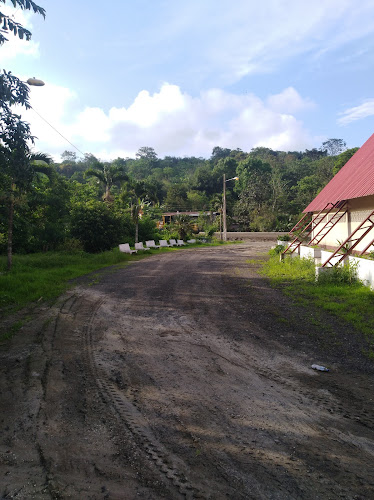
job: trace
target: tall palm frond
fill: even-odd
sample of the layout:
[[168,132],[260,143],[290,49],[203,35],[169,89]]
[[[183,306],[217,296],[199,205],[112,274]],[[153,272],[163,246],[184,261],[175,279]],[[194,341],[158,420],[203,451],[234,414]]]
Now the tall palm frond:
[[124,166],[114,166],[108,163],[96,162],[95,163],[94,167],[91,167],[85,171],[85,176],[93,176],[97,178],[104,186],[105,190],[103,197],[104,201],[108,202],[112,202],[113,198],[110,191],[115,183],[124,180],[128,180],[128,177],[124,170]]

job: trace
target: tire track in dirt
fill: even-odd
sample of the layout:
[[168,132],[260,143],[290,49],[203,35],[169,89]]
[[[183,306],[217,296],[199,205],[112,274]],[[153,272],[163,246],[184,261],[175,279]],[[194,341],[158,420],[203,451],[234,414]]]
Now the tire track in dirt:
[[104,302],[104,299],[100,299],[92,306],[86,307],[81,302],[79,305],[79,314],[82,318],[85,316],[84,324],[86,324],[85,333],[85,349],[87,365],[94,379],[101,397],[106,404],[117,414],[127,428],[132,434],[147,456],[150,461],[156,466],[161,474],[176,487],[181,495],[187,499],[207,499],[211,496],[192,483],[187,477],[186,467],[181,460],[170,454],[160,442],[156,438],[152,432],[147,421],[140,412],[124,394],[118,389],[116,385],[101,375],[102,371],[100,369],[101,362],[99,354],[95,350],[92,335],[92,329],[98,311]]

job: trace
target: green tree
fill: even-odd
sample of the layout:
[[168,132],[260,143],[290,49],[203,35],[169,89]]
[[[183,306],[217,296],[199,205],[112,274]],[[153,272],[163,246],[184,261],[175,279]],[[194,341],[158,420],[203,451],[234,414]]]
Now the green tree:
[[238,163],[238,161],[231,157],[227,157],[219,160],[216,164],[213,169],[213,173],[216,177],[218,183],[222,181],[223,177],[223,174],[226,174],[226,179],[231,178],[235,176]]
[[192,233],[194,224],[189,216],[185,214],[182,214],[176,217],[175,217],[173,225],[174,229],[176,230],[178,234],[180,239],[183,240],[187,239]]
[[300,212],[311,202],[322,188],[320,181],[317,175],[313,173],[313,175],[303,177],[292,189],[296,193],[295,202]]
[[13,254],[13,233],[15,209],[18,201],[22,195],[32,189],[32,180],[37,173],[41,173],[49,175],[50,171],[48,165],[51,161],[50,156],[40,153],[31,153],[25,141],[22,127],[20,132],[13,135],[10,142],[8,136],[0,148],[0,163],[4,176],[4,184],[5,198],[8,209],[7,228],[7,268],[9,272],[12,266]]
[[325,151],[328,156],[335,156],[343,152],[346,148],[346,143],[343,139],[339,139],[333,138],[322,143],[321,151]]
[[[0,30],[0,45],[9,40],[4,36],[9,33],[13,33],[13,35],[17,36],[21,39],[25,38],[28,42],[30,40],[32,35],[30,31],[25,28],[19,23],[15,22],[13,18],[6,15],[0,12],[0,25],[2,22],[2,27]],[[37,5],[31,0],[11,0],[14,8],[25,10],[30,10],[41,15],[45,18],[45,10],[41,7]],[[0,0],[4,5],[6,0]]]
[[87,201],[76,204],[71,211],[70,218],[70,232],[72,237],[78,239],[82,244],[85,252],[96,253],[112,249],[115,246],[122,242],[124,238],[130,236],[130,220],[123,214],[116,212],[106,204],[96,200]]
[[257,204],[261,204],[264,199],[268,199],[268,195],[265,196],[263,192],[266,185],[269,185],[271,176],[271,168],[269,164],[257,159],[253,159],[249,156],[247,159],[239,163],[236,173],[239,179],[234,185],[234,190],[239,193],[245,189],[250,189],[253,194],[252,196]]
[[[8,185],[8,247],[7,251],[8,259],[8,270],[12,269],[12,261],[14,205],[16,189],[29,186],[33,175],[32,157],[28,143],[33,141],[29,125],[21,120],[20,116],[13,113],[12,106],[20,105],[30,109],[29,98],[29,86],[4,69],[0,77],[0,164]],[[3,26],[0,30],[0,47],[8,40],[5,35],[12,33],[22,39],[31,40],[31,32],[8,16],[0,12],[0,22]],[[31,10],[45,17],[45,12],[43,8],[37,5],[31,0],[12,0],[13,7],[23,10]],[[6,0],[0,0],[2,4]]]
[[251,228],[252,230],[263,230],[263,226],[259,229],[255,227],[253,221],[259,219],[259,217],[265,217],[264,213],[269,213],[269,208],[271,204],[272,189],[271,186],[271,169],[270,165],[259,160],[249,157],[238,164],[237,173],[239,180],[235,183],[234,190],[240,195],[235,210],[242,228]]
[[75,152],[73,152],[65,150],[61,155],[61,157],[64,163],[65,162],[76,163],[77,159],[77,156]]
[[189,210],[207,210],[209,205],[209,199],[205,194],[198,191],[191,190],[187,192],[187,202],[186,204]]
[[207,163],[198,167],[195,171],[192,178],[191,183],[191,187],[192,189],[205,192],[206,195],[210,196],[217,192],[222,184],[222,176],[218,173],[213,172],[211,166]]
[[104,186],[105,191],[103,196],[103,200],[108,203],[112,203],[114,200],[111,193],[111,190],[116,183],[120,181],[127,180],[128,176],[124,170],[124,166],[114,166],[107,162],[103,163],[98,161],[95,161],[93,166],[85,171],[85,176],[93,176],[97,178]]
[[153,148],[151,147],[141,147],[137,152],[135,156],[137,157],[135,158],[147,159],[145,160],[156,161],[157,159],[157,154]]
[[14,247],[15,251],[27,252],[48,251],[62,245],[68,234],[67,232],[71,193],[70,184],[63,176],[59,175],[53,167],[50,167],[48,172],[38,173],[34,176],[32,183],[32,189],[20,196],[15,213],[15,226],[17,230],[14,235]]
[[149,147],[141,147],[136,154],[136,160],[130,160],[128,163],[128,171],[131,176],[132,177],[138,180],[145,180],[148,176],[152,174],[153,170],[159,166],[159,161],[156,153],[153,148]]
[[147,185],[144,181],[138,181],[134,179],[130,179],[125,183],[123,184],[121,198],[123,202],[128,204],[130,209],[131,218],[135,226],[135,243],[138,243],[139,235],[139,219],[148,203],[149,204],[156,201],[153,194],[151,187]]
[[217,146],[213,148],[210,160],[214,164],[218,162],[220,160],[224,159],[230,155],[231,154],[231,150],[227,148],[222,148],[218,146]]
[[347,149],[347,150],[338,155],[335,159],[333,169],[333,175],[336,175],[340,170],[348,161],[358,150],[360,148],[355,148]]
[[187,189],[185,185],[181,184],[171,185],[168,189],[166,199],[164,200],[165,208],[168,210],[181,211],[186,210],[188,202],[187,193]]

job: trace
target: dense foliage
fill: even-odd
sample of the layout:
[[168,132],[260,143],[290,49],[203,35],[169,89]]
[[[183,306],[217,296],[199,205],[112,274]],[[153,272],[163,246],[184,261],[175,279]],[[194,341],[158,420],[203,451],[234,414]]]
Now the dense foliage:
[[[157,232],[156,225],[164,211],[220,211],[222,206],[223,174],[228,179],[238,175],[239,181],[231,180],[226,183],[227,207],[229,224],[233,229],[255,231],[286,231],[292,227],[305,207],[354,153],[356,149],[345,150],[341,140],[330,140],[320,148],[302,152],[290,152],[274,151],[268,148],[254,148],[249,153],[216,147],[209,159],[191,157],[179,158],[170,156],[160,159],[151,147],[140,148],[135,158],[118,158],[111,162],[99,162],[92,154],[79,159],[73,152],[65,151],[62,156],[62,162],[51,165],[50,175],[33,175],[26,190],[21,191],[16,200],[14,220],[14,251],[24,253],[78,247],[91,252],[98,252],[112,248],[122,241],[133,244],[135,240],[156,239],[165,233],[187,236],[195,227],[180,218],[162,233]],[[8,183],[7,176],[0,175],[0,252],[6,252],[8,206],[6,194]],[[200,216],[199,228],[211,232],[219,227],[219,217]]]
[[[17,77],[10,72],[3,69],[0,75],[0,160],[1,196],[5,201],[7,208],[7,266],[9,271],[12,265],[13,243],[13,236],[15,209],[17,203],[25,192],[31,191],[31,186],[34,175],[37,171],[35,167],[35,156],[30,150],[30,144],[34,140],[28,123],[24,122],[18,114],[14,113],[13,106],[18,105],[27,109],[31,107],[29,101],[29,87]],[[8,41],[7,35],[13,35],[28,41],[31,39],[31,32],[15,21],[13,16],[9,16],[0,12],[0,46]],[[12,0],[13,7],[22,10],[30,10],[45,17],[45,10],[30,0]],[[5,0],[0,0],[0,3],[5,3]],[[48,162],[48,157],[42,158]]]

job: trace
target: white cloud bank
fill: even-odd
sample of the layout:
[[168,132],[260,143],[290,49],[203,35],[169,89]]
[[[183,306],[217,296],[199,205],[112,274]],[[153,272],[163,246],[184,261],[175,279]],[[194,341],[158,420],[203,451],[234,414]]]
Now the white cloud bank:
[[[54,86],[32,89],[31,102],[36,111],[81,151],[91,153],[103,159],[129,156],[134,157],[136,151],[142,146],[152,146],[161,158],[166,155],[181,156],[198,156],[209,157],[213,148],[217,146],[248,151],[253,147],[264,146],[281,150],[300,150],[311,147],[314,141],[295,114],[313,106],[310,101],[301,97],[294,88],[287,88],[278,94],[269,96],[266,102],[252,94],[237,95],[218,89],[209,89],[195,98],[184,92],[177,86],[165,82],[157,93],[151,94],[145,90],[140,92],[129,107],[113,107],[107,113],[103,109],[90,107],[80,110],[78,96],[66,88]],[[31,110],[23,113],[24,118],[31,123],[33,134],[39,138],[36,145],[37,149],[58,157],[64,150],[74,150],[61,136]]]
[[347,125],[352,122],[374,115],[374,97],[366,100],[361,104],[357,106],[348,109],[342,113],[341,112],[342,117],[338,119],[338,124],[343,125]]

